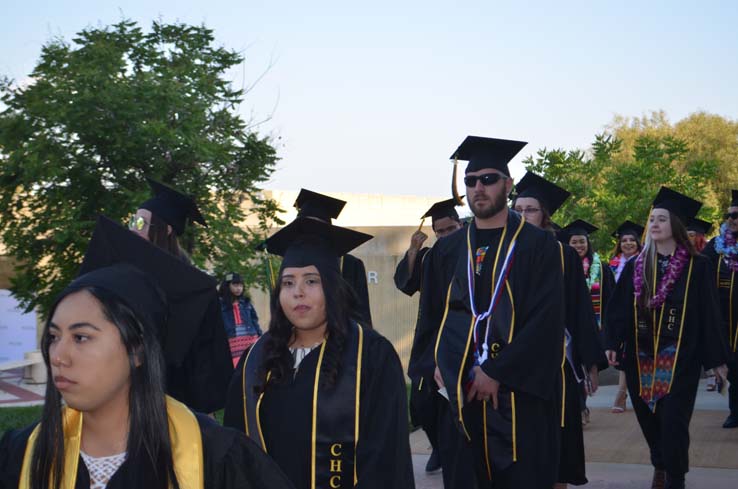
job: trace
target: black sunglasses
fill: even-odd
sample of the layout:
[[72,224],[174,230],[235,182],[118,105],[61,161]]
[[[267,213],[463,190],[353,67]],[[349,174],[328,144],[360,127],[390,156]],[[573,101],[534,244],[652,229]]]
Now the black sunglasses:
[[477,181],[481,182],[485,186],[490,186],[496,184],[498,181],[507,179],[508,177],[504,175],[497,173],[490,173],[477,176],[464,176],[464,182],[466,186],[471,188],[476,186]]
[[724,216],[725,219],[731,218],[732,219],[738,219],[738,212],[733,212],[729,213],[725,213]]

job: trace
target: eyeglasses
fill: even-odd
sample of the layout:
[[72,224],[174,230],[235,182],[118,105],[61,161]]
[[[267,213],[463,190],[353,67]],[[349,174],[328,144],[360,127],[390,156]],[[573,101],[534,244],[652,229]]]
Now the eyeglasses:
[[724,215],[724,219],[729,219],[727,218],[734,219],[738,219],[738,211],[734,212],[726,213]]
[[145,226],[154,227],[149,221],[147,221],[141,216],[132,215],[129,221],[129,229],[133,230],[142,231]]
[[478,176],[464,176],[464,182],[466,186],[471,188],[476,186],[477,181],[481,182],[485,186],[490,186],[495,184],[501,180],[505,180],[509,177],[498,173],[489,173]]
[[520,213],[525,215],[528,214],[534,214],[541,211],[541,209],[539,208],[535,208],[529,207],[531,208],[520,209],[516,209],[516,211]]

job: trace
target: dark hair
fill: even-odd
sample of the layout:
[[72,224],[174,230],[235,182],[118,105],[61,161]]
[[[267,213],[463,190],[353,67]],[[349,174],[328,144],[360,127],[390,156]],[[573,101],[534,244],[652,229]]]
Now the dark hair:
[[[88,287],[81,289],[65,291],[54,304],[45,325],[41,345],[42,353],[46,364],[48,379],[52,378],[49,350],[50,342],[49,328],[54,311],[63,299],[73,293],[83,290],[93,295],[100,304],[106,318],[118,328],[121,340],[128,355],[130,371],[129,414],[130,424],[127,443],[127,458],[136,462],[137,466],[127,474],[131,479],[124,484],[129,487],[151,487],[165,489],[171,484],[175,489],[179,487],[174,469],[164,391],[165,363],[154,325],[146,323],[147,319],[137,317],[132,309],[111,293],[96,287]],[[52,382],[48,382],[39,432],[31,463],[31,489],[59,489],[63,474],[64,460],[64,436],[61,412],[61,395]]]
[[439,219],[441,219],[447,217],[451,219],[457,223],[461,224],[461,220],[457,213],[456,215],[451,215],[443,216],[434,220],[432,219],[431,227],[434,232],[435,232],[435,221]]
[[[647,233],[646,243],[641,253],[644,255],[643,272],[643,287],[640,295],[637,299],[639,307],[644,308],[649,304],[652,297],[654,268],[657,266],[657,252],[655,244]],[[669,211],[671,229],[673,238],[677,244],[685,247],[692,257],[698,254],[695,248],[689,240],[687,230],[685,226],[676,214]]]
[[[330,388],[336,383],[341,366],[341,359],[349,323],[358,319],[356,294],[337,270],[316,265],[319,271],[325,298],[325,306],[327,321],[326,347],[321,372],[321,386]],[[261,382],[255,388],[257,392],[263,392],[271,382],[282,382],[291,379],[294,360],[289,350],[289,343],[293,334],[293,326],[287,318],[280,304],[281,281],[282,269],[271,297],[271,317],[269,327],[269,334],[264,343],[264,362],[260,369]],[[267,374],[271,375],[267,382]]]
[[[232,304],[236,300],[230,290],[231,281],[223,280],[220,284],[218,289],[221,300],[226,304]],[[242,293],[238,298],[250,301],[251,299],[247,293],[245,285],[243,282],[235,282],[240,283],[244,286]]]
[[592,262],[594,253],[592,247],[591,242],[588,235],[584,235],[570,234],[567,238],[567,243],[565,244],[570,244],[571,240],[572,237],[577,236],[584,236],[587,244],[587,251],[585,256],[590,262],[591,263]]
[[162,219],[152,212],[150,222],[148,233],[149,241],[156,246],[179,258],[189,264],[191,264],[191,259],[179,244],[177,236],[173,229],[168,233],[168,224]]
[[622,240],[625,236],[633,236],[637,244],[637,250],[635,254],[636,256],[642,249],[642,245],[640,239],[640,237],[635,234],[628,232],[624,232],[618,236],[615,247],[611,255],[613,257],[619,256],[622,252],[621,244]]

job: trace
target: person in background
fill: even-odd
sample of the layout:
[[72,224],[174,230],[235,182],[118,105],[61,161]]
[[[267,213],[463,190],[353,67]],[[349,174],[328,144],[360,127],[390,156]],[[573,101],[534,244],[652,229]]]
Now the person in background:
[[695,248],[697,252],[702,253],[708,243],[706,236],[711,232],[713,225],[706,221],[696,218],[692,218],[687,224],[687,230],[689,239]]
[[[426,330],[418,328],[416,323],[408,369],[408,376],[411,380],[410,407],[411,422],[424,430],[432,446],[432,451],[425,468],[426,472],[431,473],[443,468],[444,486],[448,488],[463,487],[471,482],[469,471],[457,470],[454,463],[457,459],[455,451],[460,436],[443,398],[438,392],[438,386],[434,379],[433,351],[438,329]],[[419,229],[412,235],[409,248],[395,269],[394,281],[397,288],[410,297],[419,291],[423,300],[421,286],[423,276],[424,258],[431,247],[421,247],[428,237],[422,230],[422,221]],[[444,238],[464,227],[456,210],[457,203],[455,199],[448,199],[434,204],[420,219],[431,218],[433,231],[437,239]]]
[[[626,263],[640,253],[642,247],[640,241],[645,228],[631,221],[625,220],[612,235],[618,240],[610,262],[610,267],[614,275],[615,281],[618,281],[625,267]],[[619,372],[618,389],[611,411],[614,413],[622,413],[626,411],[627,390],[625,373],[620,365],[615,367]],[[619,358],[623,352],[619,351]]]
[[231,272],[226,275],[219,288],[223,322],[228,339],[234,367],[236,365],[243,352],[256,342],[262,334],[256,311],[248,296],[245,295],[243,281],[239,273]]

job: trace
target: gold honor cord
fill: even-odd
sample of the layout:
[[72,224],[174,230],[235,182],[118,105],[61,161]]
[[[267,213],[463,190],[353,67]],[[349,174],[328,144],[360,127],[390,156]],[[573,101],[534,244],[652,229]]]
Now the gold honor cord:
[[483,440],[485,452],[485,463],[487,472],[488,480],[492,481],[492,476],[490,462],[488,442],[487,423],[487,405],[489,401],[483,399]]
[[363,344],[363,329],[360,325],[358,328],[358,341],[357,366],[355,400],[355,429],[354,440],[354,486],[356,486],[358,482],[357,466],[358,464],[357,450],[359,438],[360,403],[360,390],[362,370]]
[[438,365],[438,351],[442,334],[448,314],[449,306],[450,295],[452,286],[452,282],[448,284],[444,313],[442,318],[436,340],[434,351],[434,356],[435,364]]

